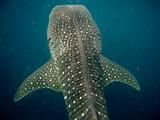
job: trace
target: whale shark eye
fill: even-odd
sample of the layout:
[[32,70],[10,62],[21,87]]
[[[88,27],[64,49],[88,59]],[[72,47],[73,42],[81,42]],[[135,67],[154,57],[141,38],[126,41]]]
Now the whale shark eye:
[[49,46],[53,48],[55,47],[53,46],[55,42],[54,42],[53,38],[48,38]]
[[49,43],[50,42],[52,38],[48,38]]

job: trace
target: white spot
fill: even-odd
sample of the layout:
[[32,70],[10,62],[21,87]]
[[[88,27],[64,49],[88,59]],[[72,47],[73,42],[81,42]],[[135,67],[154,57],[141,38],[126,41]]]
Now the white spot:
[[84,113],[82,113],[82,118],[84,115]]
[[70,69],[70,66],[68,66],[68,69]]
[[102,112],[98,112],[99,116],[101,113]]
[[74,113],[76,110],[77,109],[74,109]]
[[69,109],[71,107],[70,103],[69,105]]
[[67,96],[65,96],[64,99],[67,99]]

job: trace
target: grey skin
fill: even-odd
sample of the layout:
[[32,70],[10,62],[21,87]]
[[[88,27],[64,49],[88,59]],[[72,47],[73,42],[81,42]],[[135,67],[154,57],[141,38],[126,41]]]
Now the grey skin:
[[106,108],[106,103],[104,97],[104,87],[114,82],[121,82],[126,84],[134,88],[139,91],[140,87],[137,81],[133,75],[124,68],[101,55],[101,37],[100,32],[97,26],[87,8],[82,5],[63,5],[59,6],[56,6],[52,11],[50,15],[48,29],[48,39],[51,56],[50,60],[37,70],[30,75],[21,85],[17,91],[15,95],[14,101],[16,102],[20,100],[27,95],[34,91],[39,89],[46,88],[63,93],[65,102],[67,107],[69,120],[109,120]]

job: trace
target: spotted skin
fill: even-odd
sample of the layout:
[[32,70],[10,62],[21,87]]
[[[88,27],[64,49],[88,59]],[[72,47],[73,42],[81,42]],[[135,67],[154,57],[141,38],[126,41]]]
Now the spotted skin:
[[[100,32],[97,26],[89,12],[84,6],[80,5],[63,5],[59,6],[56,6],[52,11],[49,18],[48,32],[48,36],[49,48],[51,53],[51,57],[50,62],[46,64],[42,67],[43,70],[41,71],[41,68],[30,76],[22,84],[18,90],[16,94],[15,101],[19,100],[30,93],[38,88],[49,88],[60,91],[63,93],[67,108],[68,112],[68,116],[70,120],[109,120],[107,112],[106,105],[104,97],[104,87],[113,82],[117,81],[125,83],[133,87],[138,90],[140,89],[136,80],[129,72],[120,66],[109,60],[101,55],[101,38]],[[33,85],[31,84],[35,84],[38,80],[38,85],[32,89]],[[51,77],[45,77],[45,73],[50,76]],[[54,68],[53,71],[47,72],[52,68]],[[40,76],[45,79],[41,81]],[[52,79],[52,83],[48,80]],[[51,67],[47,67],[49,63],[50,66]],[[51,75],[55,76],[52,78]],[[42,72],[44,70],[46,72]]]
[[17,91],[14,97],[14,100],[15,102],[20,100],[21,99],[25,96],[38,89],[47,88],[52,90],[61,91],[61,85],[59,84],[58,77],[57,78],[58,73],[57,73],[58,71],[55,65],[55,61],[52,59],[49,60],[49,61],[37,70],[30,75],[21,85]]
[[140,91],[140,87],[138,81],[136,79],[131,73],[121,66],[104,57],[105,56],[101,56],[101,63],[103,71],[103,79],[105,80],[105,84],[106,86],[114,82],[121,82],[126,84],[130,86],[139,91]]

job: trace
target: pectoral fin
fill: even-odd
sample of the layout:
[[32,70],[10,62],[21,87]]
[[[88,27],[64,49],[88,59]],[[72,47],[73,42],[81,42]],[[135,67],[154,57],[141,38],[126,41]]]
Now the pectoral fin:
[[56,67],[55,63],[53,59],[50,59],[49,61],[37,70],[30,75],[20,86],[17,91],[15,95],[14,100],[16,102],[18,101],[32,92],[38,89],[44,88],[48,88],[56,91],[60,91],[61,89],[61,87],[59,83],[58,76],[57,78],[58,71]]
[[111,61],[103,56],[101,56],[101,64],[103,71],[103,76],[105,81],[104,82],[106,86],[113,82],[121,82],[126,84],[134,88],[139,91],[140,90],[140,86],[137,80],[136,79],[131,73],[121,66]]

